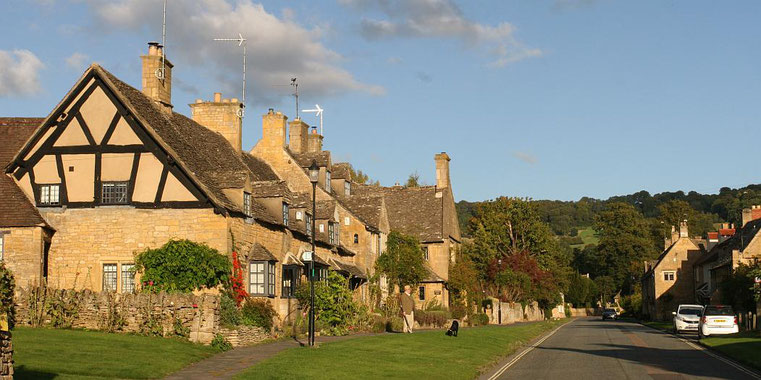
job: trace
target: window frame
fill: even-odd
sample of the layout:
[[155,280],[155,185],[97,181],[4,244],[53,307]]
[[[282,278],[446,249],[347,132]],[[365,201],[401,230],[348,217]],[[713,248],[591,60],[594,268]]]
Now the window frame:
[[[119,278],[119,272],[118,263],[114,262],[110,262],[108,263],[103,263],[101,267],[102,267],[102,292],[118,292]],[[113,274],[113,288],[107,288],[107,274]],[[109,269],[113,267],[113,271],[109,270],[106,270],[107,266]],[[108,281],[111,282],[111,276],[108,276]]]
[[421,248],[423,252],[423,257],[425,261],[429,261],[429,251],[428,246],[422,246]]
[[[100,204],[103,205],[129,205],[130,201],[129,191],[130,181],[104,181],[101,183]],[[105,190],[107,186],[113,186],[114,190],[118,188],[124,187],[124,201],[122,202],[112,201],[106,202],[106,198],[105,196],[106,192]],[[116,194],[115,190],[113,194]]]
[[3,261],[4,259],[5,239],[5,237],[8,233],[5,231],[0,231],[0,261]]
[[663,277],[664,281],[671,282],[675,281],[676,279],[676,271],[670,270],[666,271],[665,269],[663,272]]
[[418,293],[418,297],[419,301],[425,301],[426,297],[425,292],[425,286],[419,286]]
[[[276,279],[275,271],[276,267],[274,261],[260,260],[251,260],[248,265],[248,272],[249,276],[248,283],[248,291],[251,296],[268,297],[274,297],[275,293]],[[253,272],[251,267],[255,265],[261,265],[261,271]],[[261,275],[261,282],[254,282],[254,275]],[[252,286],[261,287],[262,292],[254,291]]]
[[282,202],[282,210],[283,222],[284,226],[288,227],[289,223],[289,207],[287,203],[286,202]]
[[311,237],[313,232],[312,224],[313,222],[311,215],[312,214],[305,213],[305,225],[307,232],[307,236]]
[[351,194],[351,184],[349,181],[345,181],[344,184],[344,195],[346,196],[350,196]]
[[[120,264],[120,268],[119,272],[121,277],[120,281],[121,287],[121,293],[136,293],[135,273],[134,269],[135,265],[131,263]],[[130,288],[129,292],[126,288]],[[126,266],[127,270],[124,270]],[[128,281],[132,284],[126,282]]]
[[328,222],[328,227],[329,243],[335,245],[336,243],[335,234],[336,236],[336,229],[335,224],[337,223]]
[[354,244],[359,244],[359,236],[356,232],[353,236],[353,240]]
[[[297,265],[283,265],[281,270],[282,274],[281,279],[281,298],[295,298],[295,292],[298,287],[300,283],[301,275],[301,267]],[[288,282],[288,285],[285,283]]]
[[[39,199],[38,206],[57,206],[61,205],[61,191],[60,193],[61,184],[59,183],[57,184],[43,184],[39,185]],[[50,201],[50,198],[53,196],[51,191],[54,187],[56,190],[56,201]],[[46,198],[44,194],[45,190],[49,191]],[[47,198],[47,202],[43,199]]]
[[244,191],[243,196],[243,208],[244,214],[248,216],[252,216],[252,205],[251,201],[252,201],[251,197],[251,193],[247,192]]
[[331,180],[331,172],[328,170],[326,170],[326,172],[325,179],[326,177],[325,184],[325,189],[328,193],[332,193]]

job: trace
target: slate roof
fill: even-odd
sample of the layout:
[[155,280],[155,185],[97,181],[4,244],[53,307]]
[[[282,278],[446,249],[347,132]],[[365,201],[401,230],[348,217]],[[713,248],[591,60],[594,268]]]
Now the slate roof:
[[400,186],[386,187],[354,184],[353,193],[359,196],[384,196],[391,231],[394,230],[417,237],[422,242],[443,240],[443,197],[436,197],[436,186],[412,187],[404,187]]
[[[34,206],[10,176],[0,172],[0,227],[23,227],[42,226],[50,228]],[[19,150],[44,120],[43,118],[0,118],[0,156],[0,167],[3,168],[7,166]]]
[[350,165],[349,163],[336,163],[331,166],[331,179],[340,179],[351,180]]
[[279,261],[277,259],[267,248],[257,242],[252,248],[249,254],[249,260],[275,261]]

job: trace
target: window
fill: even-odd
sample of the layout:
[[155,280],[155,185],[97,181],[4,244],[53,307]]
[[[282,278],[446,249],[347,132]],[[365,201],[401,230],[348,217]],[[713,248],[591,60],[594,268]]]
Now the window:
[[325,188],[328,193],[331,193],[331,175],[330,171],[326,171],[326,175]]
[[49,185],[41,185],[40,190],[39,205],[60,205],[60,184],[51,184]]
[[297,266],[283,266],[282,273],[282,289],[281,298],[289,298],[293,297],[296,290],[298,286],[300,277],[300,268]]
[[306,225],[307,235],[311,237],[313,232],[312,229],[312,218],[310,214],[305,214],[305,219]]
[[421,301],[425,301],[425,288],[424,286],[420,286],[418,292],[420,302]]
[[117,264],[103,264],[103,292],[113,292],[117,291],[117,281],[118,275],[117,268]]
[[346,216],[348,217],[344,217],[344,225],[350,225],[350,221],[351,221],[350,217]]
[[345,181],[344,184],[344,193],[346,196],[350,196],[351,194],[351,184],[349,181]]
[[133,264],[121,264],[121,287],[122,285],[121,292],[124,293],[135,293],[135,273]]
[[422,248],[423,254],[424,259],[427,261],[429,260],[429,251],[427,246],[423,246]]
[[256,296],[274,296],[275,290],[275,266],[274,262],[260,261],[254,261],[249,264],[249,294]]
[[675,279],[675,272],[673,271],[665,271],[663,272],[664,276],[664,281],[674,281]]
[[382,235],[378,234],[376,236],[376,242],[377,240],[376,246],[377,248],[376,253],[380,254],[381,252],[381,236]]
[[244,212],[247,216],[251,216],[252,215],[251,194],[247,192],[244,192],[243,197],[243,208]]
[[328,267],[319,265],[320,266],[316,265],[315,268],[315,280],[322,281],[322,280],[326,280],[328,277]]
[[298,220],[302,220],[303,216],[301,215],[303,215],[301,211],[296,211],[295,216],[297,221]]
[[1,231],[0,233],[0,261],[2,261],[4,257],[4,235]]
[[289,209],[288,204],[284,202],[282,205],[283,222],[284,226],[288,227],[289,215]]
[[320,224],[319,227],[319,231],[320,233],[324,233],[325,232],[324,229],[324,224]]
[[335,223],[330,223],[329,221],[328,225],[329,243],[332,244],[336,244],[336,240],[335,235],[336,237],[335,230]]
[[354,240],[354,244],[358,244],[359,242],[359,238],[358,234],[354,234],[353,238]]
[[128,182],[103,182],[102,185],[101,204],[128,204],[127,194]]

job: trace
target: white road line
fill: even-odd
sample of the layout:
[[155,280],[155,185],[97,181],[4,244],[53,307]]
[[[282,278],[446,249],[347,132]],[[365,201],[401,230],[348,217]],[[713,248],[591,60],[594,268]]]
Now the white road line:
[[707,349],[690,341],[676,335],[677,338],[691,347],[700,351],[733,367],[750,376],[754,379],[761,379],[757,374],[734,362],[725,358],[715,354]]
[[564,323],[564,324],[558,327],[550,333],[544,337],[527,348],[509,362],[507,363],[491,376],[487,380],[495,380],[500,376],[508,369],[524,356],[527,354],[557,332],[557,331],[568,323]]

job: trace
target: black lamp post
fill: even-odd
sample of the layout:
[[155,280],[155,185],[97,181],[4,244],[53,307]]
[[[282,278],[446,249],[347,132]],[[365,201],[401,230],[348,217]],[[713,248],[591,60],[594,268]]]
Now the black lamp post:
[[312,259],[309,263],[310,300],[309,325],[309,346],[314,346],[315,334],[314,292],[314,273],[315,275],[314,261],[316,254],[316,247],[315,242],[316,228],[315,228],[317,219],[316,212],[316,187],[319,177],[319,167],[314,159],[309,168],[309,178],[313,188],[312,199],[312,216],[311,235]]

